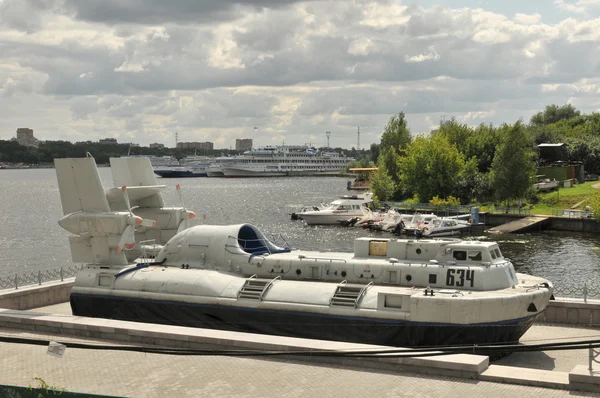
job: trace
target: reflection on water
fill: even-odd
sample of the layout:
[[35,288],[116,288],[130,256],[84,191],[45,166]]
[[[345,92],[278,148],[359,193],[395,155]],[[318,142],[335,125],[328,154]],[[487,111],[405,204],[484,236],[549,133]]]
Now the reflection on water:
[[[290,213],[302,205],[312,205],[331,201],[337,196],[346,194],[346,179],[334,177],[299,177],[293,178],[225,179],[219,178],[159,179],[159,183],[169,185],[164,195],[167,205],[178,205],[175,184],[181,183],[186,207],[207,215],[206,222],[215,224],[252,223],[267,234],[282,234],[291,246],[302,249],[348,251],[353,250],[353,238],[367,236],[370,232],[355,228],[344,228],[333,226],[305,226],[300,222],[290,220]],[[0,200],[2,204],[0,238],[0,276],[58,268],[62,265],[71,265],[70,251],[66,232],[57,225],[62,212],[54,169],[36,170],[0,170]],[[556,283],[565,282],[581,284],[585,281],[600,282],[600,237],[592,234],[573,234],[550,231],[545,233],[514,235],[494,235],[475,238],[498,241],[505,256],[512,259],[518,271],[546,277]],[[101,168],[100,173],[106,188],[113,186],[109,168]]]

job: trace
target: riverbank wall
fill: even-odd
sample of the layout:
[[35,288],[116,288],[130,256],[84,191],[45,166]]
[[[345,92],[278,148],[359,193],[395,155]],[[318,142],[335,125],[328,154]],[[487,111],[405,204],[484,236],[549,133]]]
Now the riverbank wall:
[[[590,218],[576,218],[548,216],[548,222],[542,225],[535,225],[532,229],[526,232],[538,232],[543,229],[574,232],[595,233],[600,233],[600,222]],[[510,214],[503,214],[482,212],[479,216],[481,221],[488,227],[492,227],[504,224],[526,217],[526,215]]]
[[61,303],[68,302],[72,288],[74,284],[75,278],[70,278],[63,281],[49,282],[42,285],[35,285],[25,286],[13,289],[0,290],[0,308],[6,309],[25,310],[48,306]]

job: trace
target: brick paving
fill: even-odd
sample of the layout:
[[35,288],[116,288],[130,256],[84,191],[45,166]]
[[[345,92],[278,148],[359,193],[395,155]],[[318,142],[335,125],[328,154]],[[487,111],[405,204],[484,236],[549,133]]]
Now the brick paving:
[[[594,394],[497,383],[448,377],[380,371],[332,365],[319,365],[281,360],[208,356],[176,356],[105,350],[85,350],[68,348],[63,358],[47,355],[47,347],[7,343],[0,343],[0,384],[25,385],[35,384],[33,378],[39,377],[52,385],[74,391],[130,397],[320,397],[508,397],[554,397],[599,396]],[[569,371],[577,364],[587,364],[587,353],[559,351],[554,353],[540,353],[546,356],[524,358],[511,355],[497,364]],[[523,337],[523,343],[530,344],[552,339],[597,337],[600,330],[559,326],[536,325]],[[68,341],[95,341],[82,338],[54,336],[36,332],[0,329],[0,334],[23,337],[35,337]],[[33,311],[69,315],[68,303]]]
[[[459,395],[467,397],[540,397],[597,396],[592,394],[504,384],[446,377],[375,371],[341,366],[316,365],[299,362],[265,359],[206,356],[176,356],[105,350],[85,350],[68,348],[62,358],[47,355],[47,347],[7,343],[0,343],[1,350],[0,384],[25,385],[35,384],[33,378],[40,377],[50,384],[67,390],[130,397],[343,397],[455,397]],[[1,334],[24,337],[37,337],[51,339],[51,335],[2,329]],[[85,339],[59,337],[64,341],[85,341]]]

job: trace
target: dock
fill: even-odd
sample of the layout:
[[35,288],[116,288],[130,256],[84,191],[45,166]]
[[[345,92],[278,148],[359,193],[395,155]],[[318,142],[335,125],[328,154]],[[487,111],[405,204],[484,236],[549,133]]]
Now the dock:
[[509,222],[492,228],[487,231],[493,233],[515,233],[535,231],[539,231],[547,227],[550,223],[550,217],[546,216],[530,216],[518,219]]

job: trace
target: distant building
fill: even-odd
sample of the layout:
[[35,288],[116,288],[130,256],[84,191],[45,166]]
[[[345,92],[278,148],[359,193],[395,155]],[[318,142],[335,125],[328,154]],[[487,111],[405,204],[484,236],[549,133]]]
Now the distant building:
[[252,139],[236,139],[236,145],[235,147],[236,151],[248,151],[252,149],[253,142]]
[[211,151],[214,149],[214,144],[211,142],[179,142],[176,146],[177,149],[195,149]]
[[151,143],[149,146],[149,148],[154,149],[163,149],[165,148],[164,144],[158,143]]
[[39,147],[39,140],[35,138],[33,134],[33,130],[28,128],[17,128],[17,137],[11,140],[16,141],[21,145],[31,147]]
[[99,143],[104,144],[117,144],[117,139],[115,138],[104,138],[99,140]]

